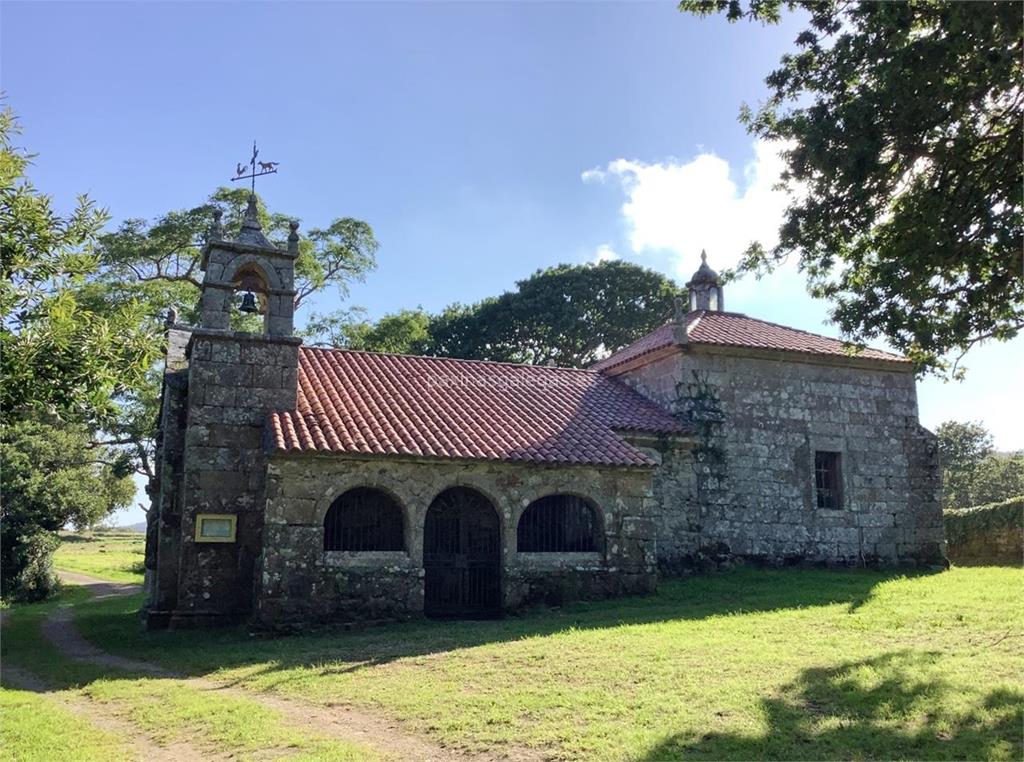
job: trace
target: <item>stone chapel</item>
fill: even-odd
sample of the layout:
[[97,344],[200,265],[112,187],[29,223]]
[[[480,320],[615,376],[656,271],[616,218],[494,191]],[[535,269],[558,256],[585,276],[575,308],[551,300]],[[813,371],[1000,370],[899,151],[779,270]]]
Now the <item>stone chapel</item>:
[[[169,323],[157,451],[158,470],[147,532],[145,621],[150,628],[202,626],[247,621],[258,627],[411,617],[488,617],[525,605],[653,591],[659,576],[732,563],[931,566],[944,560],[936,438],[919,424],[914,371],[906,358],[874,349],[853,350],[836,340],[725,310],[723,287],[705,260],[688,284],[689,302],[664,326],[585,370],[305,347],[293,331],[294,264],[299,252],[296,223],[284,250],[267,242],[252,198],[238,238],[226,241],[216,219],[204,250],[199,326]],[[256,334],[231,330],[231,315],[240,308],[263,315],[263,332]]]

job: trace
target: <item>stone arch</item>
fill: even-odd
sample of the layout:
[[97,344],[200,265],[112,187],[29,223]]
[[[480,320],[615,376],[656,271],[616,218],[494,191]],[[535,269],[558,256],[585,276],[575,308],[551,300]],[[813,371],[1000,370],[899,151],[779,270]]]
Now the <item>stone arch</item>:
[[456,484],[441,491],[432,499],[424,517],[423,550],[425,612],[428,616],[447,617],[485,617],[498,615],[502,604],[503,523],[501,513],[495,503],[482,492],[470,486]]
[[569,491],[561,492],[552,492],[534,499],[520,512],[516,524],[516,543],[518,552],[605,552],[605,522],[603,513],[597,503],[589,498]]
[[239,254],[234,257],[225,265],[223,273],[223,280],[229,283],[236,282],[239,273],[248,270],[258,273],[265,282],[267,290],[283,290],[283,285],[276,269],[268,264],[265,258],[252,254]]
[[406,512],[401,501],[387,491],[376,487],[357,486],[348,488],[333,499],[324,513],[321,524],[324,528],[324,551],[407,551],[408,523]]
[[476,492],[490,503],[499,519],[502,543],[503,547],[507,536],[514,527],[510,522],[516,506],[511,505],[507,497],[494,489],[494,485],[486,479],[478,479],[471,475],[459,475],[441,488],[436,490],[423,504],[424,508],[420,517],[421,521],[425,518],[426,512],[436,499],[445,492],[452,489],[463,488]]

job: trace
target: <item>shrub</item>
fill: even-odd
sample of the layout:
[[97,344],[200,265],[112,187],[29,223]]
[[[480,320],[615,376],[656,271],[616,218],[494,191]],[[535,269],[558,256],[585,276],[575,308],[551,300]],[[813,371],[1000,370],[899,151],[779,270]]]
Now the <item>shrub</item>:
[[53,568],[53,554],[61,542],[55,533],[43,530],[38,530],[19,537],[10,550],[4,564],[4,595],[20,601],[32,602],[46,599],[57,590],[59,583]]

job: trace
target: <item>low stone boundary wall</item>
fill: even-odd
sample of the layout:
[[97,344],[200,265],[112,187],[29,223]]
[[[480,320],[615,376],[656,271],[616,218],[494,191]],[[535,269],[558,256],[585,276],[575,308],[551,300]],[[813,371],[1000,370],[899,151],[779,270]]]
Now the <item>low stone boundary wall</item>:
[[983,564],[987,563],[1021,565],[1024,561],[1024,495],[1001,502],[964,509],[953,509],[943,512],[948,556],[953,563],[968,564]]

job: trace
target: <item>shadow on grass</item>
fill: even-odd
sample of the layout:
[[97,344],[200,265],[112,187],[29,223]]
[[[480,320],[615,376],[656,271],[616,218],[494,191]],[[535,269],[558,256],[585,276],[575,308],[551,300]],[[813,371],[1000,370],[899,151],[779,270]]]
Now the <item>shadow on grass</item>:
[[300,667],[313,668],[320,674],[339,674],[375,667],[396,660],[562,632],[571,629],[601,629],[627,625],[637,625],[844,604],[855,610],[870,599],[875,585],[905,575],[872,571],[775,571],[743,569],[727,574],[663,582],[657,595],[576,604],[557,609],[542,609],[493,621],[417,621],[348,632],[321,630],[298,636],[270,638],[254,637],[241,628],[209,631],[141,632],[138,622],[139,595],[129,599],[94,602],[77,608],[76,622],[84,637],[115,653],[150,660],[190,675],[201,675],[220,669],[254,667],[245,678]]
[[776,697],[761,699],[768,729],[761,735],[707,732],[701,735],[674,734],[647,752],[647,762],[688,759],[736,760],[767,759],[1022,759],[1022,725],[1024,721],[1024,692],[1001,689],[991,691],[981,700],[964,703],[957,691],[941,677],[937,652],[893,651],[874,658],[844,663],[834,667],[806,669]]

